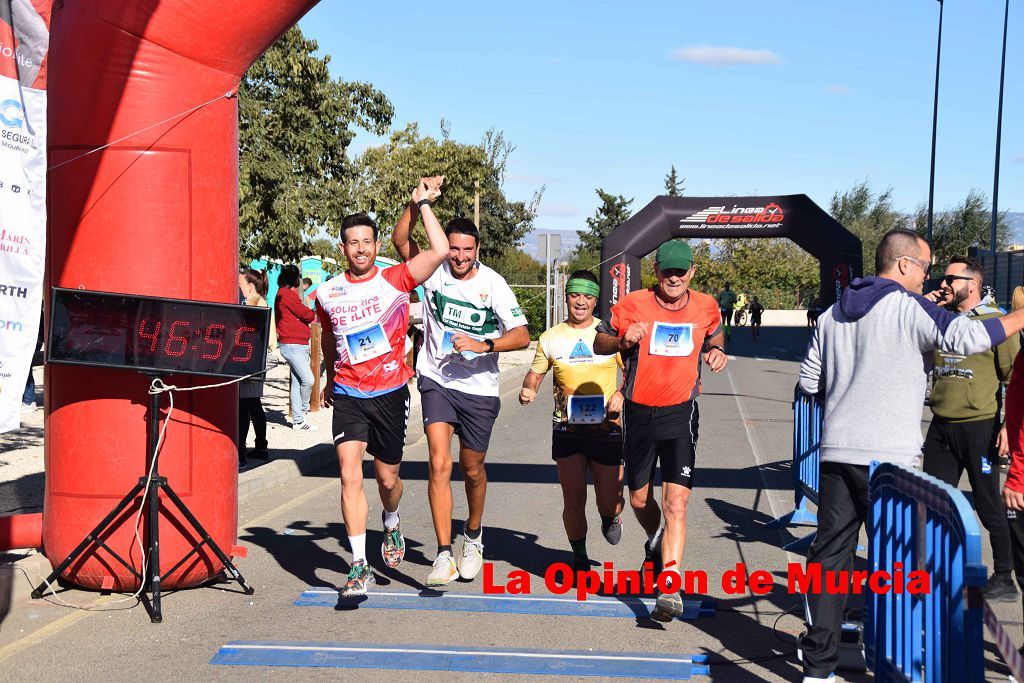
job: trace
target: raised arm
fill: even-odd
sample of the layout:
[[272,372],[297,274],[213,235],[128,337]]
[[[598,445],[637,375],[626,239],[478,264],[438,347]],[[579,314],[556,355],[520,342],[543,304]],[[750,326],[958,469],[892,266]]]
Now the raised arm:
[[[421,252],[418,244],[412,238],[412,232],[420,216],[420,211],[416,204],[416,200],[410,199],[398,220],[392,233],[392,242],[402,261],[409,261]],[[445,176],[421,177],[417,188],[427,188],[427,198],[433,203],[441,194],[440,189]]]
[[407,265],[411,274],[416,281],[421,284],[427,280],[448,257],[449,247],[447,238],[430,205],[432,192],[426,184],[420,184],[413,193],[413,200],[423,219],[429,243],[429,250],[418,253],[407,261]]

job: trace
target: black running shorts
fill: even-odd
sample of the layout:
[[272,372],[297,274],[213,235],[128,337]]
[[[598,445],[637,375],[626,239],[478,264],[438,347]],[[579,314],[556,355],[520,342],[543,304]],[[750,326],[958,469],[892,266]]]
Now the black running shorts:
[[695,462],[695,449],[698,436],[699,411],[695,400],[672,406],[652,407],[626,400],[624,404],[624,442],[623,449],[626,482],[631,491],[637,490],[652,482],[656,466],[660,460],[662,482],[679,484],[692,489],[692,479]]
[[386,394],[368,398],[360,398],[337,394],[333,396],[333,417],[332,428],[335,445],[349,441],[361,441],[367,443],[367,452],[385,464],[396,465],[402,461],[410,407],[410,394],[407,384]]
[[[622,430],[615,424],[610,431],[606,428],[600,429],[588,429],[588,425],[571,426],[564,424],[554,424],[552,435],[552,459],[555,460],[579,454],[600,465],[617,466],[622,463]],[[595,427],[606,427],[606,425],[595,425]]]

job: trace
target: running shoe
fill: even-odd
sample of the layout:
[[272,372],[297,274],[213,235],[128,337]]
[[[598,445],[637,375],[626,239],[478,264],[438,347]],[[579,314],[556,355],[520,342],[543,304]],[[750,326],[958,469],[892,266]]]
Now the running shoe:
[[483,556],[482,531],[477,540],[464,539],[462,554],[459,563],[458,570],[459,574],[463,579],[470,580],[474,579],[479,573],[482,567],[483,561]]
[[652,547],[649,541],[645,541],[645,556],[644,563],[651,562],[653,566],[653,571],[656,578],[664,569],[662,562],[661,551],[661,543],[664,530],[661,530],[656,541]]
[[589,571],[591,566],[589,557],[577,555],[573,553],[572,565],[574,574],[581,571]]
[[390,568],[395,568],[399,566],[404,558],[406,548],[403,534],[399,525],[393,528],[384,527],[384,539],[381,546],[381,554],[386,565]]
[[665,622],[669,622],[683,614],[683,601],[679,593],[674,592],[672,593],[660,593],[657,597],[654,610],[651,613],[651,618],[657,621]]
[[293,430],[300,431],[317,431],[319,428],[308,421],[306,421],[299,423],[294,423],[292,426]]
[[620,542],[622,533],[622,522],[620,516],[615,516],[610,523],[605,523],[602,519],[602,533],[607,542],[612,545],[616,545]]
[[982,590],[982,595],[989,603],[1000,602],[1015,602],[1019,599],[1020,595],[1011,574],[993,574],[988,580]]
[[428,575],[425,584],[428,587],[433,587],[446,585],[458,578],[459,572],[454,559],[450,553],[446,551],[440,554],[434,561],[432,570]]
[[353,563],[347,577],[346,583],[341,593],[342,597],[347,597],[365,595],[368,589],[376,583],[372,572],[365,560],[360,560]]

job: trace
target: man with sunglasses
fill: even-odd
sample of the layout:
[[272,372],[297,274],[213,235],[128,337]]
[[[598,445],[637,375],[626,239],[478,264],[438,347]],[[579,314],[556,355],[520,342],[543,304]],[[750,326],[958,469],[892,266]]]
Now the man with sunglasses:
[[[852,571],[859,532],[868,514],[868,467],[872,460],[916,466],[920,460],[922,437],[920,428],[927,376],[933,351],[969,356],[998,346],[1024,328],[1024,309],[1001,317],[975,319],[946,310],[921,294],[931,261],[930,245],[914,232],[900,228],[886,233],[875,251],[875,276],[855,279],[842,294],[840,301],[821,314],[800,370],[800,387],[807,393],[821,396],[824,402],[817,535],[808,553],[808,565],[819,564],[823,571]],[[838,659],[840,628],[846,606],[846,594],[824,594],[807,596],[808,632],[800,638],[805,683],[833,682]]]
[[[930,405],[934,416],[925,439],[923,471],[955,487],[966,469],[979,519],[988,531],[993,555],[994,572],[982,592],[989,602],[1014,602],[1019,594],[1012,578],[1010,531],[1000,493],[1000,473],[997,456],[1008,452],[1005,427],[997,419],[1000,411],[1002,386],[1009,382],[1014,360],[1020,349],[1019,335],[1013,335],[994,348],[967,356],[940,350],[934,353],[932,374],[933,382]],[[1002,315],[999,308],[982,300],[983,267],[975,258],[958,256],[952,259],[947,267],[939,289],[930,295],[946,308],[972,320],[987,320]]]

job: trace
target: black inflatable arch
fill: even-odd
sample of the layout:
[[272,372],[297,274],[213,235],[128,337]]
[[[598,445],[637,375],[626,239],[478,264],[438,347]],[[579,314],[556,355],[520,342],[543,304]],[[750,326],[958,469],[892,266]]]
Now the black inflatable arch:
[[617,228],[603,241],[601,273],[602,298],[599,309],[604,314],[625,294],[640,287],[640,260],[666,241],[673,238],[785,237],[789,239],[818,259],[820,264],[821,284],[820,296],[823,308],[831,305],[852,279],[862,275],[862,242],[805,195],[794,195],[751,197],[681,197],[659,196]]

